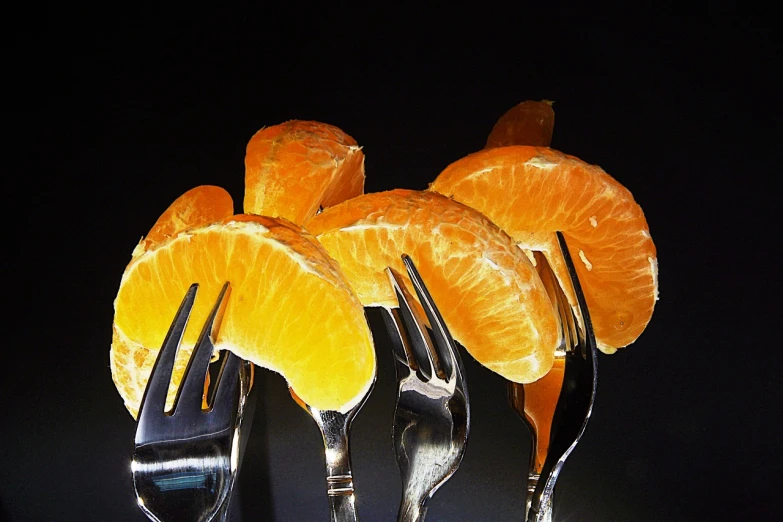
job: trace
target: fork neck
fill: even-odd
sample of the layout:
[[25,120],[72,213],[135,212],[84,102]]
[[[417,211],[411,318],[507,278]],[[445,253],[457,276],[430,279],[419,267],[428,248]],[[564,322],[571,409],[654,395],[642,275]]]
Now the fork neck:
[[328,411],[329,412],[321,411],[317,420],[320,425],[326,451],[325,456],[327,472],[329,477],[342,476],[351,476],[351,471],[348,443],[348,433],[350,421],[345,415],[338,412]]
[[351,420],[349,415],[331,411],[327,412],[320,411],[315,417],[321,429],[324,442],[327,477],[327,495],[329,499],[331,522],[356,522],[358,518],[355,505],[355,498],[348,443],[349,428]]
[[424,501],[418,502],[410,498],[403,498],[399,511],[397,522],[419,522],[424,520],[426,514],[427,508],[424,504]]

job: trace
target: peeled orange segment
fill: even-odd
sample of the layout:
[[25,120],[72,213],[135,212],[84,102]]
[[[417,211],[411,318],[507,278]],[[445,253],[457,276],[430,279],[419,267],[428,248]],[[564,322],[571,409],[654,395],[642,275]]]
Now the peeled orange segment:
[[233,200],[226,190],[220,187],[208,185],[202,185],[189,190],[174,201],[169,207],[158,219],[142,243],[142,246],[146,249],[158,244],[174,236],[184,229],[214,223],[234,215]]
[[390,266],[406,274],[400,255],[406,253],[412,258],[428,287],[452,334],[478,362],[510,380],[517,382],[530,382],[543,376],[552,367],[558,335],[553,307],[531,263],[510,237],[475,210],[435,193],[406,190],[395,190],[359,196],[325,210],[310,221],[308,228],[339,264],[364,306],[395,307],[397,303],[385,269]]
[[543,100],[539,102],[528,100],[520,103],[507,111],[494,126],[487,140],[486,148],[491,148],[514,145],[549,146],[552,138],[555,117],[551,101]]
[[247,146],[245,161],[246,167],[244,209],[245,213],[285,218],[302,226],[318,212],[320,207],[327,207],[363,193],[364,184],[364,156],[356,141],[337,127],[318,122],[295,120],[262,129],[253,136]]
[[115,304],[114,335],[110,357],[113,379],[130,412],[135,416],[155,358],[183,296],[192,282],[201,285],[177,360],[168,400],[169,407],[199,332],[224,282],[230,281],[231,288],[215,348],[229,350],[259,366],[281,373],[300,397],[313,407],[325,410],[342,410],[354,405],[369,389],[375,376],[375,358],[371,335],[362,307],[335,263],[313,237],[297,226],[282,220],[258,216],[235,216],[218,223],[189,228],[153,247],[134,255],[123,276]]
[[642,210],[629,191],[600,168],[546,147],[510,146],[476,152],[449,165],[430,186],[430,190],[443,194],[480,211],[510,235],[525,250],[543,252],[550,261],[559,279],[565,282],[567,274],[553,232],[560,230],[566,237],[587,302],[599,347],[604,353],[612,353],[636,340],[650,320],[658,294],[656,251]]

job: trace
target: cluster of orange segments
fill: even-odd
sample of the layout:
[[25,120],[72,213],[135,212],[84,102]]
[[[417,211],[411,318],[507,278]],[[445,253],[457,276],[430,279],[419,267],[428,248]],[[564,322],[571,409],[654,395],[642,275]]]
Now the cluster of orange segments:
[[364,195],[364,154],[354,139],[334,126],[310,121],[292,121],[259,130],[247,144],[244,213],[236,216],[230,195],[218,186],[199,186],[185,193],[166,210],[134,251],[122,278],[116,301],[110,362],[113,379],[130,413],[136,415],[148,377],[171,320],[188,287],[195,281],[201,288],[179,353],[169,397],[172,401],[199,330],[224,281],[231,281],[231,292],[217,338],[217,348],[229,350],[259,366],[281,373],[301,400],[320,410],[347,410],[365,394],[373,382],[376,362],[372,337],[364,315],[364,306],[397,306],[385,270],[389,265],[404,274],[400,256],[407,252],[417,266],[455,339],[481,364],[513,382],[526,383],[542,378],[552,366],[558,333],[554,311],[531,260],[534,250],[546,255],[561,280],[566,276],[553,232],[562,231],[573,253],[601,350],[608,354],[635,341],[649,322],[657,296],[657,256],[643,212],[629,191],[598,167],[548,147],[555,119],[550,102],[524,102],[508,111],[493,128],[485,148],[447,166],[425,192],[400,189]]

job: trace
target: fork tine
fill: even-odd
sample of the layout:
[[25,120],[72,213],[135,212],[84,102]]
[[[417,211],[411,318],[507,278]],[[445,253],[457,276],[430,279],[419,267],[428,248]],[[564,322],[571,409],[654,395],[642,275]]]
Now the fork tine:
[[457,350],[453,339],[437,307],[412,260],[407,254],[403,254],[402,258],[420,301],[431,326],[432,340],[435,346],[438,361],[447,381],[458,375],[462,376],[460,355]]
[[213,339],[216,332],[215,324],[219,322],[222,312],[226,294],[230,284],[226,281],[206,321],[186,367],[174,404],[174,413],[183,408],[190,409],[194,407],[201,408],[204,389],[208,368],[214,348]]
[[[567,268],[576,297],[578,306],[578,311],[581,315],[583,332],[577,327],[578,334],[585,344],[585,349],[592,353],[582,353],[581,356],[594,360],[596,355],[596,344],[593,327],[583,291],[572,260],[569,249],[562,233],[557,231],[558,242]],[[566,310],[570,310],[569,309],[566,302]]]
[[239,373],[242,360],[232,352],[228,352],[224,359],[211,397],[208,402],[210,410],[229,409],[236,397],[240,384]]
[[[566,318],[565,314],[572,314],[571,307],[561,287],[561,283],[556,276],[551,264],[543,252],[537,251],[533,253],[539,277],[543,283],[548,297],[552,305],[556,315],[560,320],[560,327],[558,330],[559,339],[557,351],[567,352],[571,352],[577,341],[576,333],[573,326],[570,321]],[[568,284],[569,281],[563,281],[563,284]]]
[[395,365],[400,364],[404,365],[409,368],[409,358],[408,353],[410,350],[410,344],[405,332],[400,314],[398,309],[388,309],[383,315],[384,322],[389,333],[392,344],[392,350],[395,360]]
[[434,372],[434,362],[433,358],[435,354],[424,320],[419,309],[415,307],[414,299],[402,281],[402,276],[392,268],[387,268],[399,305],[399,309],[405,331],[410,342],[411,351],[408,355],[408,362],[412,369],[420,372],[426,380],[431,379]]
[[186,294],[174,318],[151,371],[139,410],[138,422],[143,425],[145,417],[160,416],[163,412],[177,352],[194,304],[199,284],[192,284]]

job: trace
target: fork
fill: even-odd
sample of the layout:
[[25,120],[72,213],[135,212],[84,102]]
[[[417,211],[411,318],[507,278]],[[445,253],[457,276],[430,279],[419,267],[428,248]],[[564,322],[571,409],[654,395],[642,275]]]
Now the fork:
[[289,392],[298,405],[304,409],[315,421],[321,432],[324,442],[327,479],[327,495],[329,502],[330,518],[331,522],[358,522],[358,517],[355,502],[355,496],[350,458],[349,441],[350,428],[353,420],[368,398],[374,386],[374,382],[358,403],[346,412],[316,409],[307,404],[289,387]]
[[470,425],[470,412],[468,392],[461,359],[454,342],[434,302],[410,257],[403,254],[402,258],[431,328],[427,328],[427,321],[405,285],[401,275],[391,268],[387,269],[400,308],[390,310],[383,316],[392,341],[398,387],[398,393],[393,430],[393,444],[402,481],[403,493],[398,514],[398,522],[423,521],[426,514],[426,503],[443,484],[456,472],[463,458]]
[[135,435],[135,445],[131,467],[138,505],[151,520],[161,522],[226,520],[231,495],[250,427],[252,408],[247,399],[252,380],[252,365],[231,353],[225,356],[206,411],[201,408],[208,368],[214,349],[214,341],[229,287],[227,282],[223,287],[194,347],[171,411],[164,412],[166,397],[177,352],[195,301],[198,285],[194,283],[187,292],[173,321],[154,365],[141,403]]
[[[565,461],[578,443],[590,418],[595,397],[597,382],[597,358],[596,343],[588,309],[569,250],[562,233],[557,232],[558,242],[577,301],[576,310],[571,307],[548,262],[543,255],[535,253],[539,275],[556,310],[561,327],[561,342],[556,351],[553,369],[544,378],[529,384],[509,383],[509,402],[530,429],[532,442],[526,509],[528,522],[548,522],[552,521],[554,488]],[[581,320],[574,314],[580,314]]]

